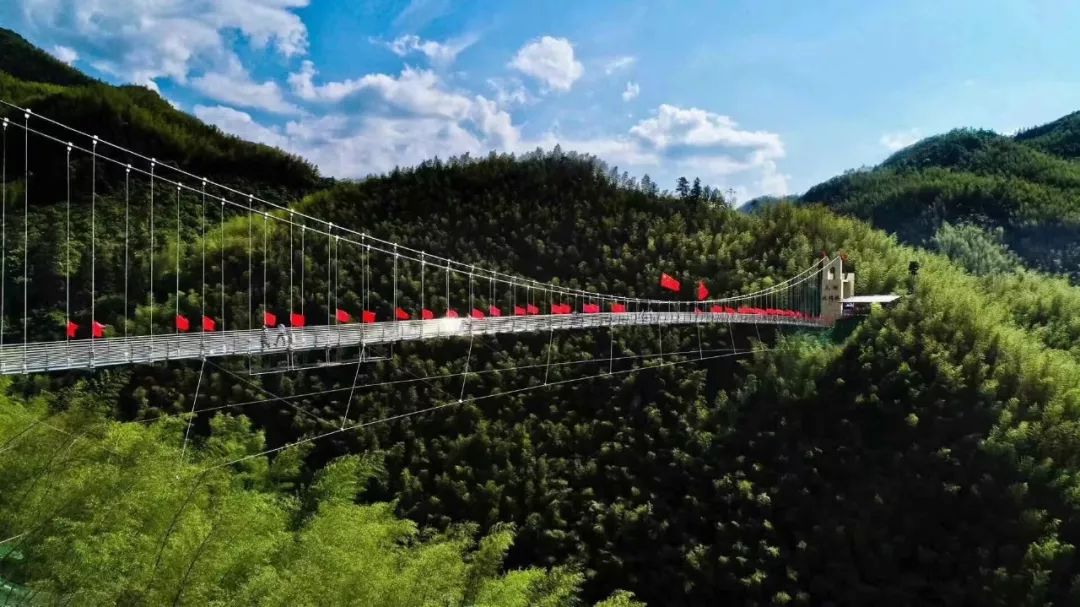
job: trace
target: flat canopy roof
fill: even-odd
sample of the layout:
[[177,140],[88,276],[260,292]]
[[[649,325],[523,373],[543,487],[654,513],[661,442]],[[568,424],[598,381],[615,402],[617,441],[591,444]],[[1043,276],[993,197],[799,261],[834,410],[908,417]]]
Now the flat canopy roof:
[[853,296],[842,300],[842,303],[890,303],[900,298],[900,295],[896,294],[881,294],[879,295],[867,295]]

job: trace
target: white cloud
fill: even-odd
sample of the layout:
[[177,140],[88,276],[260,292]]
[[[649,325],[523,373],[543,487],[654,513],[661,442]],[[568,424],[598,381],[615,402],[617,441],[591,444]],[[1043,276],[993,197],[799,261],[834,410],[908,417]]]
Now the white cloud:
[[467,116],[472,104],[471,100],[466,96],[448,91],[441,87],[439,78],[434,72],[407,67],[396,77],[385,74],[368,74],[359,79],[357,85],[358,90],[368,90],[390,107],[413,115],[436,116],[458,120]]
[[640,91],[640,87],[636,82],[628,81],[625,89],[621,94],[623,101],[629,101],[635,98],[639,95]]
[[258,109],[281,114],[294,114],[300,111],[298,107],[284,100],[281,89],[277,83],[273,81],[258,83],[252,80],[250,74],[240,65],[238,60],[230,60],[225,70],[206,73],[190,80],[191,87],[211,99],[232,105]]
[[495,91],[495,99],[498,104],[505,107],[517,105],[522,106],[530,104],[535,100],[528,92],[521,82],[515,78],[510,81],[506,81],[498,78],[492,78],[487,80],[487,84]]
[[784,195],[789,192],[789,176],[780,172],[777,161],[786,154],[780,137],[773,132],[742,130],[730,117],[696,108],[685,108],[664,104],[657,108],[655,116],[639,121],[622,136],[570,139],[550,133],[542,139],[543,148],[559,143],[565,148],[594,154],[613,164],[633,167],[643,172],[654,171],[654,175],[677,175],[700,176],[706,184],[726,184],[736,179],[751,182],[738,188],[746,196],[766,194]]
[[584,66],[575,59],[573,47],[567,39],[544,36],[538,40],[528,43],[520,49],[508,65],[541,82],[551,90],[568,91],[576,80],[584,74]]
[[604,71],[606,75],[611,75],[619,71],[632,67],[637,61],[636,57],[632,56],[620,56],[607,61],[604,66]]
[[887,149],[891,151],[897,151],[913,144],[921,139],[920,130],[915,127],[909,130],[892,132],[883,134],[879,139],[879,143]]
[[444,15],[451,10],[452,6],[449,0],[410,0],[409,4],[396,16],[392,23],[395,29],[402,30],[419,30],[432,21]]
[[137,2],[112,0],[14,0],[22,6],[24,18],[37,27],[47,28],[55,38],[78,43],[80,53],[92,66],[112,76],[139,84],[151,84],[154,79],[166,77],[184,84],[193,68],[213,72],[224,67],[236,56],[232,48],[238,38],[257,50],[272,49],[286,58],[303,53],[307,47],[307,29],[294,10],[307,6],[309,0],[141,0]]
[[785,154],[778,134],[740,130],[732,119],[703,110],[662,105],[653,114],[620,134],[585,137],[565,137],[553,130],[535,137],[524,137],[509,115],[495,100],[449,91],[431,72],[407,69],[396,77],[380,74],[369,75],[357,80],[382,103],[363,113],[341,112],[321,116],[303,115],[281,126],[268,127],[255,122],[249,114],[227,107],[195,106],[195,115],[231,133],[293,152],[313,161],[324,174],[346,178],[390,171],[395,167],[413,165],[436,156],[444,158],[465,153],[477,156],[492,150],[519,153],[560,144],[563,148],[596,155],[611,164],[640,173],[648,172],[662,183],[672,182],[677,175],[698,176],[707,184],[735,188],[741,200],[763,194],[785,195],[789,193],[788,176],[780,171],[777,162]]
[[[439,77],[431,70],[418,70],[406,67],[398,77],[382,74],[369,74],[359,79],[358,89],[372,93],[394,113],[423,117],[439,118],[455,124],[465,121],[469,123],[485,136],[491,138],[496,147],[507,147],[515,143],[519,136],[517,129],[513,127],[510,115],[499,108],[498,104],[480,95],[470,96],[445,89]],[[377,113],[380,108],[371,108]]]
[[223,106],[212,106],[196,105],[193,109],[196,117],[203,121],[218,127],[223,131],[251,141],[262,143],[283,149],[288,149],[288,139],[279,132],[273,129],[259,124],[247,113]]
[[78,53],[73,49],[69,47],[60,45],[57,45],[52,48],[50,52],[55,58],[64,63],[70,65],[77,61],[79,57]]
[[427,57],[432,66],[446,67],[453,63],[458,54],[474,44],[478,38],[474,35],[469,35],[447,41],[443,43],[422,39],[415,35],[410,34],[401,36],[385,45],[395,54],[404,57],[414,53],[419,53]]
[[351,79],[319,85],[314,84],[314,76],[318,73],[311,61],[306,60],[302,63],[300,71],[289,75],[287,80],[294,94],[306,101],[338,102],[359,90],[361,86],[360,81]]
[[764,131],[748,131],[739,129],[737,123],[729,117],[696,108],[682,108],[663,103],[657,110],[656,116],[642,121],[630,129],[630,133],[648,145],[660,149],[686,148],[704,150],[715,148],[748,148],[764,160],[782,157],[784,153],[782,142],[777,134]]
[[[196,115],[228,132],[282,148],[310,159],[325,174],[341,177],[358,177],[391,170],[396,166],[412,165],[435,156],[445,157],[466,153],[481,155],[493,149],[515,151],[522,150],[521,136],[511,117],[498,103],[483,96],[453,91],[432,71],[406,68],[398,75],[369,74],[349,82],[348,87],[338,82],[316,87],[308,75],[292,79],[298,94],[317,99],[334,97],[324,87],[337,84],[363,96],[363,111],[353,111],[353,107],[321,116],[305,114],[280,126],[262,126],[247,113],[228,107],[196,107]],[[314,74],[313,65],[303,69],[300,74]]]

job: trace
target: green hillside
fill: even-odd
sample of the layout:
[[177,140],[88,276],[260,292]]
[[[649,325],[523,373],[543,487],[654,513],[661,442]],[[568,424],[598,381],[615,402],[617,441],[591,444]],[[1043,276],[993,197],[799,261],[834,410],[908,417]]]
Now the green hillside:
[[[845,176],[815,190],[847,213],[900,224],[905,212],[922,229],[900,235],[913,243],[932,238],[956,260],[906,244],[869,223],[817,205],[767,204],[752,214],[666,195],[617,178],[596,158],[560,151],[437,161],[309,193],[295,204],[302,210],[437,254],[546,280],[617,293],[655,294],[659,271],[704,278],[721,296],[756,289],[792,275],[824,251],[844,251],[855,265],[859,292],[898,292],[904,299],[842,334],[778,333],[763,327],[597,331],[554,335],[515,335],[398,346],[389,360],[363,366],[351,419],[372,421],[466,398],[464,403],[260,456],[297,439],[339,426],[356,368],[351,365],[276,375],[248,375],[245,359],[209,366],[199,388],[199,409],[227,407],[199,415],[186,442],[186,421],[200,373],[193,363],[19,379],[0,400],[0,536],[14,548],[0,554],[0,576],[46,602],[81,604],[325,604],[572,605],[609,598],[608,606],[633,604],[624,590],[650,605],[1071,605],[1080,601],[1077,548],[1080,543],[1080,292],[1065,281],[1021,269],[1007,252],[986,256],[1017,225],[1042,225],[1067,208],[1072,174],[1068,161],[987,133],[959,132],[905,151],[873,171]],[[235,215],[207,239],[208,306],[217,309],[224,288],[231,326],[246,326],[248,216]],[[131,292],[153,291],[160,323],[175,305],[174,252],[201,250],[197,199],[185,199],[181,241],[165,236],[153,252],[139,227]],[[110,324],[148,330],[148,307],[129,318],[119,303],[116,249],[99,251],[97,312]],[[31,84],[2,74],[9,86],[62,100],[102,98],[100,111],[137,104],[126,90]],[[261,159],[272,152],[236,141],[233,167],[256,187],[288,189]],[[291,236],[280,228],[269,232],[271,305],[285,306]],[[312,238],[306,263],[307,305],[322,311],[327,286],[326,243]],[[56,238],[33,237],[36,284],[57,285],[65,273]],[[183,256],[180,311],[194,314],[202,306],[200,257]],[[35,326],[57,332],[61,289],[48,287],[33,294]],[[356,305],[363,260],[354,250],[342,249],[340,298]],[[159,111],[141,105],[147,122],[131,122],[117,134],[154,145]],[[390,260],[374,259],[374,307],[386,313]],[[124,205],[115,191],[98,199],[99,222],[117,229]],[[606,376],[600,364],[612,352],[653,368]],[[990,212],[983,225],[1011,221],[1000,234],[943,224]],[[913,191],[950,214],[958,200],[966,215],[911,214]],[[415,308],[419,272],[406,267],[399,278],[405,306]],[[759,348],[753,356],[695,360],[698,349],[727,351],[733,346]],[[49,225],[60,199],[38,198],[35,224]],[[296,399],[294,407],[266,396],[308,394],[330,388],[345,390]],[[172,120],[202,134],[195,120],[159,107]],[[468,285],[450,284],[451,302],[466,301]],[[84,316],[90,293],[78,292],[72,304]],[[79,257],[68,271],[86,277],[88,261]],[[148,193],[138,188],[131,200],[148,205]],[[162,217],[176,209],[164,199]]]
[[81,72],[67,65],[30,43],[14,31],[0,27],[0,70],[23,81],[45,83],[66,86],[86,86],[100,83]]
[[1051,154],[1073,159],[1080,158],[1080,112],[1074,112],[1050,123],[1022,131],[1015,136],[1016,140]]
[[[0,28],[0,99],[48,117],[62,117],[65,123],[84,132],[132,149],[163,164],[182,166],[190,172],[271,195],[291,197],[311,191],[320,183],[315,168],[305,160],[264,145],[243,141],[176,109],[152,90],[137,86],[111,86],[89,78],[32,46],[12,31]],[[41,185],[54,189],[63,183],[63,177],[49,172],[59,170],[46,161],[48,156],[31,157],[31,163],[39,174]],[[70,141],[73,136],[55,130],[39,120],[33,124],[38,129]],[[0,115],[22,122],[21,113],[0,105]],[[73,143],[87,148],[90,142],[74,139]]]
[[944,224],[969,223],[986,229],[1003,228],[1003,243],[1018,254],[1030,268],[1080,278],[1080,165],[1068,150],[1077,118],[1068,117],[1010,138],[987,131],[963,129],[931,137],[898,152],[873,169],[846,173],[809,189],[801,199],[806,202],[824,204],[844,214],[862,218],[912,244],[926,245]]

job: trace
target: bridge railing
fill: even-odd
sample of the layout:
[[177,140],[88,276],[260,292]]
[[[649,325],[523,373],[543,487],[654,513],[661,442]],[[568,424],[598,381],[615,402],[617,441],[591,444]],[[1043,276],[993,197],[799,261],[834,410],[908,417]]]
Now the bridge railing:
[[10,343],[0,346],[0,374],[9,374],[130,364],[145,364],[173,360],[184,360],[243,355],[260,355],[331,350],[339,348],[469,336],[577,330],[612,327],[661,325],[732,324],[786,325],[804,327],[825,327],[821,320],[742,314],[672,312],[651,312],[574,314],[469,318],[451,318],[317,326],[300,328],[239,330],[199,333],[183,333],[73,340],[58,342]]

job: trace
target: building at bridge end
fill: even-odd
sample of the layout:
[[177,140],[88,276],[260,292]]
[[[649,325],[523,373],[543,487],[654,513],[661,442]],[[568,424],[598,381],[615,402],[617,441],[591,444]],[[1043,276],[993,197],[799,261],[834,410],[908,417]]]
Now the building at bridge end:
[[843,300],[854,296],[855,286],[854,264],[849,264],[845,274],[844,260],[841,255],[825,263],[821,273],[820,304],[820,316],[825,322],[832,324],[843,315]]

